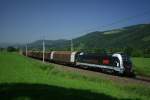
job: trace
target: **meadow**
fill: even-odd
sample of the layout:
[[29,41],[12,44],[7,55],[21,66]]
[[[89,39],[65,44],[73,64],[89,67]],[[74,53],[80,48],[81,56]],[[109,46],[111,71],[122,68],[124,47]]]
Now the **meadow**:
[[[20,55],[16,53],[11,53],[1,52],[0,55],[0,99],[3,98],[7,99],[20,100],[43,100],[56,99],[67,100],[65,99],[72,100],[80,99],[85,100],[100,100],[98,99],[107,100],[136,100],[134,99],[141,100],[148,100],[150,97],[150,85],[138,84],[125,84],[127,83],[122,84],[109,80],[99,77],[90,77],[80,74],[76,72],[67,72],[67,73],[64,71],[59,69],[53,65],[45,63]],[[134,60],[138,62],[138,58],[134,58]],[[137,70],[139,66],[138,65]]]
[[150,77],[150,58],[134,57],[132,58],[134,70],[136,71],[136,74]]

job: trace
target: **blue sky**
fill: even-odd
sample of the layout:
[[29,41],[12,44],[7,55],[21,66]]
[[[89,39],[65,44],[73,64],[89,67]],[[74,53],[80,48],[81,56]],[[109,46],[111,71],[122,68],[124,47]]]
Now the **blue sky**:
[[[144,23],[150,23],[150,0],[0,0],[0,43],[4,42],[19,43],[23,43],[37,40],[42,39],[44,34],[46,39],[52,40],[59,39],[69,39],[77,37],[86,34],[87,32],[98,31],[108,30],[125,26]],[[137,15],[139,14],[141,15],[137,17],[123,22],[121,22],[110,27],[101,27],[107,25],[120,20],[131,16]],[[145,12],[149,12],[143,15],[141,14]]]

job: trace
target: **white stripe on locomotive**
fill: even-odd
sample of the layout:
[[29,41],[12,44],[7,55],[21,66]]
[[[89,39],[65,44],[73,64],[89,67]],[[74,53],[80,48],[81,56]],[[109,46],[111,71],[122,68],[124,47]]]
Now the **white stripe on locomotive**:
[[52,60],[53,58],[53,54],[54,56],[55,51],[52,51],[50,55],[50,59]]
[[86,66],[91,67],[103,68],[112,70],[116,71],[120,73],[123,73],[124,69],[123,69],[119,67],[110,66],[102,65],[93,64],[85,63],[77,62],[76,65],[82,65]]
[[72,52],[70,56],[70,62],[74,63],[75,61],[75,56],[77,52]]

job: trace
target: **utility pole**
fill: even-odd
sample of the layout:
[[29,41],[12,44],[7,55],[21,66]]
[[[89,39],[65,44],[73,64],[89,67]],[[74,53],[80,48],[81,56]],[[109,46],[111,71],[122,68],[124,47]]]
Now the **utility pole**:
[[73,40],[71,38],[71,52],[73,52],[74,51],[73,46]]
[[28,47],[26,43],[26,57],[28,52]]
[[43,64],[45,61],[45,46],[44,37],[43,40]]

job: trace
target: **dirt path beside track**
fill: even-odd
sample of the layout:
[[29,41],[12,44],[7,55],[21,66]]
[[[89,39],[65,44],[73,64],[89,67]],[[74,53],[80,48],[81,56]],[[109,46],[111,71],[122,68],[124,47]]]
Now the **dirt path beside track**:
[[71,67],[57,64],[51,63],[49,63],[55,66],[60,69],[65,70],[63,71],[75,72],[83,75],[92,77],[96,77],[100,76],[102,78],[107,80],[111,80],[122,84],[137,84],[150,85],[150,78],[148,77],[136,76],[136,78],[132,78],[119,76],[112,75],[96,71],[93,71],[81,68]]

